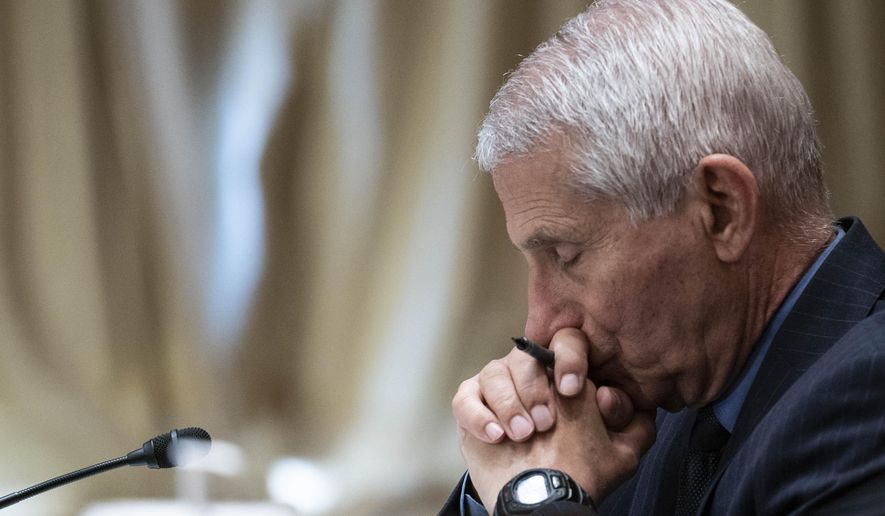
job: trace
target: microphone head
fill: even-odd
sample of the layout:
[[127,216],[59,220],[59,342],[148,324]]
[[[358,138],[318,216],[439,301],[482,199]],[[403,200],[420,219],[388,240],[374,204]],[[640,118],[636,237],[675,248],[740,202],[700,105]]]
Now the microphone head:
[[174,429],[169,432],[159,435],[144,443],[141,449],[135,450],[128,455],[130,465],[137,465],[144,464],[153,469],[181,466],[201,458],[208,454],[211,448],[211,437],[207,431],[198,427],[189,427],[182,429]]
[[207,455],[211,447],[211,438],[208,432],[198,427],[190,427],[182,429],[174,429],[152,439],[155,457],[159,468],[167,468],[185,465]]

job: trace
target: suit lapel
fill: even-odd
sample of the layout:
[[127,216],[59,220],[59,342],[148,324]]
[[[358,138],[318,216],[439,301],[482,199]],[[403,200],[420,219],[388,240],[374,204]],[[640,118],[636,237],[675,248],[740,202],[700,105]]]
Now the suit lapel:
[[840,222],[846,234],[819,269],[798,300],[776,335],[748,394],[722,457],[718,471],[708,491],[714,488],[723,471],[759,422],[789,387],[823,354],[853,326],[869,315],[885,288],[885,257],[858,219],[846,219]]

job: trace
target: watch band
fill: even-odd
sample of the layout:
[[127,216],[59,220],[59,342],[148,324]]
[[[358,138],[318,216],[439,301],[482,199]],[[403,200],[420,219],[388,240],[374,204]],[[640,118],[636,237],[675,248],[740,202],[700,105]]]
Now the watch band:
[[569,501],[584,505],[595,509],[595,505],[589,496],[570,476],[559,470],[544,468],[537,468],[524,471],[517,475],[506,484],[499,493],[494,510],[494,516],[506,516],[527,514],[548,504],[559,501]]

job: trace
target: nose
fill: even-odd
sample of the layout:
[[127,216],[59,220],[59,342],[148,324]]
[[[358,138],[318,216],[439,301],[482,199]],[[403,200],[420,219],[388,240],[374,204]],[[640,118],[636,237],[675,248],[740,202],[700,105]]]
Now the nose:
[[554,274],[546,274],[542,271],[530,271],[528,285],[528,311],[525,329],[525,336],[529,339],[540,344],[548,344],[557,330],[568,327],[581,328],[583,320],[581,314],[580,305],[569,290],[560,285]]

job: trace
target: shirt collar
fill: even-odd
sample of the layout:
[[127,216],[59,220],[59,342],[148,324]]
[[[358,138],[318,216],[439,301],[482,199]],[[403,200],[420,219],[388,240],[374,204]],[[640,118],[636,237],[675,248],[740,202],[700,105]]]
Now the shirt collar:
[[732,432],[745,399],[772,342],[775,336],[798,299],[817,271],[828,256],[845,234],[843,229],[837,227],[837,233],[833,240],[804,274],[785,299],[771,320],[760,338],[757,342],[738,383],[726,397],[714,403],[713,410],[718,420],[728,431]]

